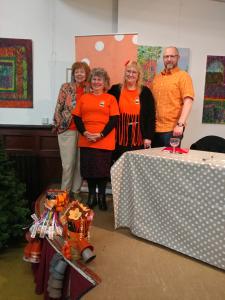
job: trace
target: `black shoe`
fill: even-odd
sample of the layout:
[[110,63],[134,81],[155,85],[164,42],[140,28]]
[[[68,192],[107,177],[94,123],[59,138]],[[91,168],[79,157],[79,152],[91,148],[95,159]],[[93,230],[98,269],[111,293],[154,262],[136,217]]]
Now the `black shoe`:
[[90,206],[88,207],[92,209],[93,208],[97,205],[97,199],[96,195],[90,194],[88,196],[87,205]]
[[100,210],[105,211],[107,210],[106,197],[105,195],[99,195],[98,198],[98,205]]

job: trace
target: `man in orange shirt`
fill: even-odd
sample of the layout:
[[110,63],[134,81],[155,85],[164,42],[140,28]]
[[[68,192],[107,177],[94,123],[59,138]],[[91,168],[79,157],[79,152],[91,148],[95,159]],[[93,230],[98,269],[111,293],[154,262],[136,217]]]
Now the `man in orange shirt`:
[[154,146],[157,147],[170,146],[170,137],[178,137],[182,140],[187,119],[191,110],[194,97],[194,93],[192,80],[188,73],[178,68],[179,53],[177,48],[172,46],[166,48],[163,55],[163,59],[165,68],[162,72],[156,75],[153,81],[152,90],[154,96],[156,108],[156,129],[154,142]]

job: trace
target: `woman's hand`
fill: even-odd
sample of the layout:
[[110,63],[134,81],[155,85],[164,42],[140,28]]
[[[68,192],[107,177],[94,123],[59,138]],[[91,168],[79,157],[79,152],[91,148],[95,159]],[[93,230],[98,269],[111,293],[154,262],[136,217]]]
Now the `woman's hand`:
[[151,140],[147,139],[144,139],[144,149],[152,148],[151,147]]
[[53,125],[52,126],[51,130],[52,132],[53,133],[57,133],[57,127]]
[[92,134],[90,132],[86,131],[83,133],[83,134],[89,142],[91,142],[93,138],[92,139]]
[[94,142],[98,141],[102,137],[100,133],[91,133],[87,131],[86,131],[82,134],[85,136],[89,142]]

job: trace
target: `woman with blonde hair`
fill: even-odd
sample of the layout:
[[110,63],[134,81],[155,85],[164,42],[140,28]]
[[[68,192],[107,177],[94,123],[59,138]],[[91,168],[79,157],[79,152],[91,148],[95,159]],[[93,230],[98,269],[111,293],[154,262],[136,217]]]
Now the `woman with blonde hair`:
[[[115,148],[115,128],[119,113],[119,111],[116,99],[111,95],[107,93],[109,86],[109,77],[106,71],[102,68],[94,68],[91,72],[89,78],[90,92],[82,96],[78,104],[72,113],[74,116],[75,123],[80,133],[79,142],[78,144],[80,148],[80,164],[82,177],[87,180],[89,193],[87,204],[92,209],[98,202],[99,210],[107,210],[106,197],[105,193],[107,181],[109,180],[111,163],[112,152]],[[96,193],[96,187],[98,187],[98,196]]]
[[123,84],[114,84],[108,92],[116,97],[119,105],[120,115],[116,130],[116,148],[113,157],[114,161],[118,159],[124,152],[133,150],[144,149],[151,147],[155,129],[155,110],[154,99],[149,88],[143,85],[142,84],[142,74],[140,66],[136,61],[128,61],[125,65],[124,77]]

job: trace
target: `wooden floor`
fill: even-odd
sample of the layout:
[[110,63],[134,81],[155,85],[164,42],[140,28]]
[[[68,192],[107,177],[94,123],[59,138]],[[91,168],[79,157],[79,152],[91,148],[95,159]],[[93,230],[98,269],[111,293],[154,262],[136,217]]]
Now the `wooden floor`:
[[102,283],[85,295],[82,299],[89,300],[96,300],[100,299],[109,300],[146,300],[150,299],[155,300],[225,300],[225,272],[221,270],[153,243],[138,238],[131,234],[129,230],[123,229],[114,230],[114,225],[112,199],[109,202],[109,211],[105,212],[100,211],[96,208],[95,212],[94,223],[91,232],[91,241],[95,247],[97,256],[89,265],[102,279]]
[[[216,268],[163,247],[136,237],[129,232],[129,230],[123,229],[114,230],[113,206],[111,197],[108,196],[109,211],[105,212],[100,211],[96,207],[93,225],[91,229],[91,244],[95,246],[96,259],[90,262],[88,266],[101,277],[102,282],[82,297],[82,300],[195,300],[225,300],[225,272]],[[30,300],[43,299],[43,296],[35,296],[34,291],[33,277],[29,264],[22,261],[22,250],[17,256],[13,255],[14,261],[10,265],[10,252],[6,251],[4,255],[0,255],[0,300]],[[83,194],[84,198],[87,194]]]

